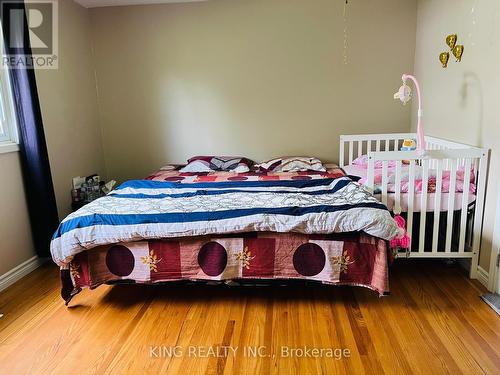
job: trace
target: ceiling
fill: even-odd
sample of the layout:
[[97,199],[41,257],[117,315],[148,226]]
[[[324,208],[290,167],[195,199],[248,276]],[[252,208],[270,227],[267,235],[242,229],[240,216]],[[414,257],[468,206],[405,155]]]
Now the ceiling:
[[207,1],[205,0],[141,0],[81,0],[74,0],[78,3],[87,8],[114,6],[138,5],[155,4],[180,3],[187,2]]

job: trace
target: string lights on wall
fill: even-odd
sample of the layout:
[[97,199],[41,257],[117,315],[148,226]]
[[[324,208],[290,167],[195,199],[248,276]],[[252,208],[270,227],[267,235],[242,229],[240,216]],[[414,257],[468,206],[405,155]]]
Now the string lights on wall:
[[343,43],[343,59],[344,65],[348,65],[348,10],[349,0],[345,0],[343,10],[343,21],[344,25],[343,34],[344,38]]

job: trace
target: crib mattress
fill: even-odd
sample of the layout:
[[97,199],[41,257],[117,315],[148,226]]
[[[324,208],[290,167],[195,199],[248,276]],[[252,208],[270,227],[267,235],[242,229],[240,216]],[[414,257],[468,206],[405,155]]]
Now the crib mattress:
[[[448,192],[441,193],[440,211],[448,211],[450,194],[454,195],[452,209],[456,211],[461,210],[463,202],[463,193],[461,192],[448,193]],[[366,177],[367,173],[367,169],[352,165],[348,165],[343,168],[348,176]],[[433,212],[435,209],[436,193],[427,193],[427,204],[425,208],[425,212]],[[416,193],[413,195],[414,199],[414,212],[422,212],[422,193]],[[402,212],[408,212],[409,193],[401,193],[400,198]],[[388,193],[388,198],[387,207],[391,210],[393,210],[395,201],[395,193]],[[467,201],[469,205],[475,202],[476,198],[476,195],[472,193],[468,193]],[[381,198],[381,194],[374,194],[379,199]]]

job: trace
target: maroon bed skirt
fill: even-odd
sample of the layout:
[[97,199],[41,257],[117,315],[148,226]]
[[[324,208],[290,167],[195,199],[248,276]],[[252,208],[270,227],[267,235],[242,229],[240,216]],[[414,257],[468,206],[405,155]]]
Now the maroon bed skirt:
[[350,285],[367,287],[382,295],[388,293],[388,264],[392,259],[387,243],[383,240],[361,233],[322,235],[307,235],[295,233],[246,233],[244,234],[208,236],[161,240],[148,240],[99,246],[76,255],[68,269],[61,269],[62,295],[67,304],[82,288],[95,288],[102,284],[120,282],[152,284],[183,280],[198,281],[217,281],[221,282],[262,279],[269,280],[308,280],[335,285]]

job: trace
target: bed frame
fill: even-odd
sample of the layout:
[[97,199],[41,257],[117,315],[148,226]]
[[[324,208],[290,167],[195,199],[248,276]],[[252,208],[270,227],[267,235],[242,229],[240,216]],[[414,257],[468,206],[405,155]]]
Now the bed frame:
[[[401,133],[397,134],[341,135],[339,165],[343,167],[352,163],[353,159],[364,154],[368,154],[367,188],[373,192],[376,160],[382,162],[382,179],[380,200],[387,205],[388,162],[396,161],[394,204],[395,212],[401,205],[401,168],[403,160],[409,161],[409,176],[407,222],[408,233],[413,233],[413,225],[418,225],[419,241],[418,249],[405,252],[407,257],[424,258],[460,258],[471,259],[470,278],[477,278],[477,272],[481,238],[488,163],[488,150],[430,136],[425,136],[426,152],[423,156],[415,151],[398,151],[404,139],[416,139],[416,133]],[[422,194],[418,193],[418,199],[421,199],[421,207],[427,207],[428,197],[427,193],[429,169],[436,169],[436,187],[432,227],[426,228],[426,214],[417,215],[417,224],[414,219],[414,204],[417,197],[414,188],[416,164],[422,166]],[[471,208],[467,194],[463,192],[461,208],[458,213],[454,211],[455,194],[450,193],[455,191],[456,172],[459,167],[464,167],[464,192],[468,192],[470,187],[470,165],[474,166],[476,189],[476,199]],[[442,180],[443,169],[450,171],[450,191],[447,212],[441,212]],[[458,248],[452,249],[452,237],[454,218],[459,214],[459,229]],[[444,249],[438,249],[438,238],[445,235]],[[440,230],[440,218],[446,220],[446,231]],[[470,240],[466,242],[466,229],[469,223],[471,230]],[[425,241],[427,228],[427,235],[432,232],[432,241]]]

